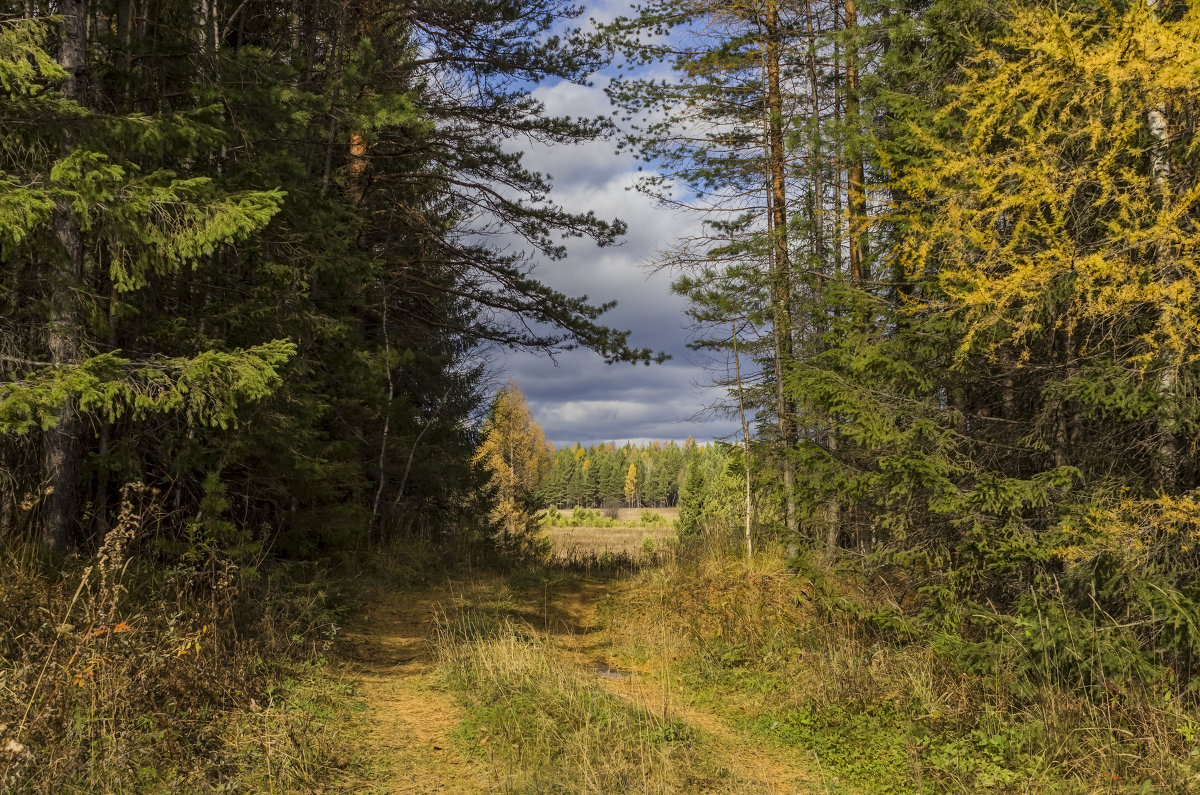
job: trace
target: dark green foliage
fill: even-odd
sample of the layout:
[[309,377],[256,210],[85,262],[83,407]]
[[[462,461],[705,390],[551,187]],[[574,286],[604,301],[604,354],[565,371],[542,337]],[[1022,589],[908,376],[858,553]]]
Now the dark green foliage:
[[[1041,251],[1122,252],[1146,218],[1135,218],[1153,165],[1150,131],[1129,135],[1141,144],[1110,150],[1124,133],[1091,123],[1084,107],[1121,108],[1119,91],[1095,107],[1085,84],[1059,76],[1039,99],[1029,83],[1011,107],[990,80],[1007,68],[1014,79],[1057,58],[1086,58],[1119,30],[1150,24],[1136,14],[1079,4],[1051,13],[1020,4],[998,11],[969,3],[934,3],[883,10],[873,32],[886,46],[873,86],[878,153],[893,211],[874,228],[875,249],[888,252],[894,282],[877,287],[830,283],[810,308],[823,327],[819,347],[790,365],[785,383],[802,416],[833,418],[833,436],[814,431],[797,449],[799,491],[811,536],[828,538],[827,550],[864,552],[881,573],[902,573],[912,592],[906,611],[868,619],[889,641],[906,642],[928,632],[971,671],[1009,676],[1012,690],[1025,698],[1042,685],[1062,686],[1102,703],[1126,686],[1153,687],[1167,678],[1194,688],[1200,606],[1195,599],[1196,456],[1190,444],[1196,415],[1195,364],[1172,365],[1160,329],[1169,303],[1144,301],[1121,313],[1078,286],[1085,273],[1036,288],[1010,275]],[[1055,222],[1055,195],[1026,214],[1031,183],[996,178],[987,194],[967,175],[1032,151],[1040,152],[1029,174],[1076,169],[1094,185],[1111,184],[1105,164],[1119,161],[1124,198],[1105,206],[1083,188]],[[1184,196],[1197,177],[1193,156],[1171,148],[1173,189]],[[1161,254],[1134,251],[1115,280],[1142,266],[1146,274],[1163,273]],[[1061,42],[1031,41],[1028,31],[1043,18],[1047,28],[1076,31]],[[955,237],[968,222],[951,215],[958,200],[990,219]],[[1057,109],[1006,127],[1013,114],[1038,103]],[[1155,276],[1134,274],[1122,290],[1152,290]],[[972,145],[990,113],[1000,114],[984,145]],[[1179,137],[1194,141],[1194,123],[1176,115]],[[1007,285],[972,306],[971,290]],[[1171,35],[1194,36],[1194,24],[1181,17]],[[1135,101],[1129,124],[1146,125],[1146,109]],[[1048,161],[1032,132],[1057,142]],[[1165,55],[1160,69],[1185,68]],[[950,234],[926,245],[939,227]],[[1118,227],[1130,235],[1109,243]],[[1178,382],[1162,380],[1172,367]]]
[[[26,527],[18,506],[43,494],[42,434],[71,428],[73,471],[59,474],[57,502],[72,505],[70,544],[98,541],[107,530],[121,483],[142,479],[161,487],[180,520],[169,530],[180,542],[243,545],[248,539],[289,555],[313,556],[402,533],[469,536],[485,495],[470,458],[480,397],[481,343],[545,351],[590,346],[610,361],[648,361],[653,357],[598,321],[607,307],[557,293],[532,275],[536,261],[563,257],[562,236],[589,237],[604,246],[617,240],[624,224],[562,210],[549,198],[550,178],[527,170],[505,141],[528,136],[546,143],[587,141],[608,132],[604,120],[549,118],[528,91],[541,79],[585,80],[601,61],[566,28],[579,9],[551,0],[502,5],[347,6],[320,2],[282,10],[262,2],[223,5],[172,0],[143,7],[131,2],[80,5],[94,18],[81,35],[44,2],[0,6],[0,318],[1,528]],[[60,226],[66,217],[81,243],[80,261],[70,261]],[[76,81],[63,65],[72,52],[83,55],[86,74]]]
[[[556,450],[553,456],[551,468],[537,492],[540,504],[560,507],[601,507],[624,506],[674,507],[681,504],[681,495],[688,493],[684,483],[690,470],[694,468],[702,488],[715,479],[725,466],[726,448],[718,444],[700,445],[689,439],[682,446],[670,441],[642,445],[606,443],[585,447],[579,444]],[[632,501],[626,499],[625,484],[631,463],[636,472],[636,498]],[[701,488],[694,490],[697,497]]]

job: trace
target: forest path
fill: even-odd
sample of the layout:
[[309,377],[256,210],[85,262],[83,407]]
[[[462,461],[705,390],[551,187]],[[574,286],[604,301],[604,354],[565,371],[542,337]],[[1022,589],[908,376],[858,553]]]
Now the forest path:
[[751,793],[766,795],[789,795],[795,793],[850,792],[833,778],[782,749],[769,747],[738,732],[723,718],[709,711],[686,704],[680,695],[663,684],[670,679],[652,662],[638,668],[623,668],[611,658],[611,640],[599,615],[599,604],[603,597],[622,587],[620,583],[609,585],[594,585],[575,590],[561,591],[547,598],[548,614],[567,618],[550,628],[566,660],[591,672],[608,691],[649,711],[679,719],[698,730],[700,741],[718,764],[732,774],[722,790],[731,793]]
[[411,795],[430,793],[471,793],[492,791],[485,768],[462,754],[451,738],[453,730],[465,718],[460,708],[438,683],[429,641],[435,629],[438,613],[456,598],[452,583],[401,590],[376,588],[367,593],[361,613],[341,636],[339,651],[352,676],[358,680],[360,695],[367,709],[364,755],[376,763],[364,772],[364,787],[355,791]]
[[[439,616],[494,592],[495,584],[474,579],[458,579],[401,590],[378,588],[370,594],[361,614],[341,638],[341,654],[360,683],[360,693],[368,711],[364,751],[379,764],[364,772],[366,791],[383,793],[492,792],[503,789],[481,762],[468,758],[451,737],[456,726],[466,717],[463,710],[439,683],[430,644]],[[846,792],[845,788],[794,752],[768,747],[740,734],[717,714],[691,706],[664,688],[662,674],[651,670],[621,670],[611,657],[611,640],[600,617],[599,603],[622,584],[615,582],[591,580],[568,587],[521,589],[521,617],[552,639],[566,662],[587,672],[613,694],[653,712],[665,713],[694,727],[705,752],[730,775],[704,792],[763,794]]]

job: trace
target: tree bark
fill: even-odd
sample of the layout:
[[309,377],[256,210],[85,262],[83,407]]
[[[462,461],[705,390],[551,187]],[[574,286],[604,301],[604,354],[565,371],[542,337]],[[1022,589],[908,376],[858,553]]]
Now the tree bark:
[[850,277],[853,284],[860,284],[870,278],[866,262],[868,254],[867,223],[863,154],[859,136],[861,124],[859,106],[858,85],[857,44],[854,37],[858,27],[858,18],[855,0],[844,0],[845,29],[848,33],[846,51],[846,93],[845,116],[849,217],[849,255]]
[[798,534],[798,519],[795,501],[795,468],[788,452],[798,441],[794,411],[786,397],[783,382],[783,365],[793,357],[791,310],[792,286],[787,230],[787,204],[785,175],[785,143],[782,125],[783,111],[780,66],[781,32],[777,0],[766,0],[764,27],[765,39],[765,68],[767,85],[766,110],[770,242],[771,252],[771,275],[772,313],[775,353],[776,396],[780,441],[783,448],[783,476],[785,493],[786,526],[790,535]]
[[[1157,477],[1161,488],[1168,494],[1175,493],[1179,484],[1180,456],[1177,435],[1178,426],[1176,401],[1181,353],[1172,346],[1162,354],[1162,369],[1159,375],[1159,389],[1161,404],[1157,421],[1159,442],[1156,459]],[[1147,125],[1155,142],[1150,151],[1152,178],[1164,204],[1171,202],[1170,180],[1172,169],[1168,151],[1170,136],[1170,121],[1167,107],[1158,104],[1147,112]],[[1165,236],[1158,244],[1156,251],[1158,278],[1167,289],[1179,279],[1180,273],[1173,242]],[[1164,299],[1159,321],[1165,326],[1172,322],[1172,309]],[[1148,4],[1151,12],[1159,12],[1162,3],[1158,0],[1149,0]]]
[[745,486],[745,525],[744,529],[745,537],[746,555],[748,560],[753,556],[753,540],[752,529],[753,523],[751,469],[749,438],[749,427],[746,415],[742,380],[740,366],[736,321],[731,321],[731,329],[740,420],[743,434]]
[[[72,545],[72,530],[78,517],[78,478],[79,460],[77,446],[81,424],[74,398],[68,398],[62,407],[57,424],[43,434],[41,465],[47,492],[42,508],[43,542],[55,550],[65,551]],[[63,249],[53,266],[48,301],[50,309],[47,336],[50,359],[54,365],[69,366],[78,362],[81,348],[82,323],[76,295],[83,281],[84,238],[69,202],[61,201],[54,208],[52,219],[53,230]],[[62,17],[57,60],[67,74],[62,89],[65,97],[83,105],[86,97],[87,0],[64,0],[59,4]]]

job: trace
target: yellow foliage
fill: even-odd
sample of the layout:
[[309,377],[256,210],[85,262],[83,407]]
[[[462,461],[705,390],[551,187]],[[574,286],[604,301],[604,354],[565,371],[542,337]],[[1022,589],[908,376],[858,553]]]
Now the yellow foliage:
[[1087,514],[1080,527],[1067,527],[1066,532],[1070,542],[1056,551],[1068,565],[1087,565],[1102,555],[1116,561],[1124,573],[1144,570],[1166,563],[1181,569],[1184,555],[1196,560],[1200,544],[1200,494],[1192,492],[1177,496],[1164,495],[1149,499],[1127,498],[1114,503],[1094,506]]
[[637,484],[638,474],[636,464],[631,462],[629,465],[624,482],[624,493],[627,503],[631,505],[637,500]]
[[1166,182],[1155,177],[1151,159],[1195,157],[1197,142],[1175,136],[1163,149],[1149,128],[1149,112],[1163,109],[1167,118],[1180,118],[1200,101],[1200,10],[1192,6],[1180,20],[1162,21],[1143,3],[1102,22],[1046,7],[1016,8],[1009,36],[997,48],[978,55],[938,123],[962,130],[948,142],[931,130],[912,131],[932,155],[930,163],[904,179],[902,187],[926,207],[897,251],[911,275],[936,277],[950,304],[966,321],[959,356],[1012,343],[1022,348],[1049,329],[1080,334],[1084,347],[1121,345],[1121,357],[1136,367],[1177,366],[1200,359],[1200,327],[1195,310],[1200,280],[1200,225],[1191,222],[1200,210],[1200,185],[1193,170],[1174,169]]
[[532,519],[532,494],[549,469],[551,449],[541,428],[533,419],[525,397],[516,383],[511,382],[496,395],[484,428],[484,438],[474,456],[475,463],[484,466],[491,474],[491,484],[495,491],[495,503],[490,517],[511,537],[518,537],[530,526]]

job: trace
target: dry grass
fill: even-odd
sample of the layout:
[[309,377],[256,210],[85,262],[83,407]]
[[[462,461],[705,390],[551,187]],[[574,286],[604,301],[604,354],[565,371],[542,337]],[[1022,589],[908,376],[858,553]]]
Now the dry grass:
[[930,637],[899,644],[885,641],[851,612],[835,607],[838,600],[876,607],[889,601],[886,587],[866,588],[852,578],[819,586],[784,569],[773,555],[749,563],[715,557],[645,571],[603,609],[622,659],[654,670],[669,660],[680,682],[680,696],[715,709],[764,742],[815,754],[846,780],[873,792],[1002,790],[1010,792],[1193,791],[1200,786],[1200,767],[1195,753],[1200,717],[1149,697],[1122,696],[1100,705],[1049,687],[1017,699],[1010,673],[999,669],[986,676],[968,673]]
[[[611,527],[605,528],[583,527],[549,527],[543,530],[552,543],[552,555],[557,558],[568,559],[585,555],[600,556],[604,554],[637,556],[646,552],[648,548],[652,552],[665,550],[675,533],[671,526],[647,527]],[[646,539],[650,539],[651,546],[647,548]]]
[[[675,535],[674,523],[678,517],[678,508],[622,508],[614,509],[617,516],[611,517],[597,510],[575,511],[556,514],[568,522],[580,516],[600,518],[601,522],[595,525],[585,523],[579,526],[547,525],[542,529],[551,544],[551,554],[554,559],[566,562],[575,562],[593,559],[626,558],[631,561],[656,562],[671,548]],[[646,520],[650,517],[657,517],[653,523]]]
[[335,630],[319,583],[301,584],[291,577],[247,577],[236,564],[213,551],[192,550],[184,557],[167,561],[149,545],[155,514],[154,493],[137,487],[127,490],[120,518],[95,556],[50,567],[26,547],[5,544],[0,573],[0,790],[34,792],[196,791],[220,786],[267,791],[292,791],[335,776],[337,766],[349,763],[333,730],[347,696],[321,666],[307,663],[322,651]]
[[700,781],[706,789],[724,776],[697,748],[693,730],[681,721],[613,695],[584,670],[566,662],[552,641],[524,624],[471,609],[461,609],[442,624],[436,642],[438,660],[451,686],[465,698],[471,718],[460,728],[461,739],[484,759],[504,792],[586,792],[590,793],[698,791]]

